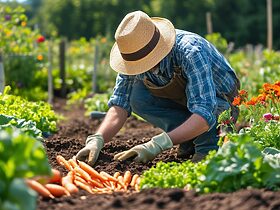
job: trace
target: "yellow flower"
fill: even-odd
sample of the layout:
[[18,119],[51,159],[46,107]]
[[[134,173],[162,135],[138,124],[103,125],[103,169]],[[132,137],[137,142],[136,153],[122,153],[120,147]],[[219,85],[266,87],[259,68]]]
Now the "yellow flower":
[[10,30],[8,30],[5,32],[7,37],[10,37],[12,35],[12,31]]
[[22,23],[21,21],[21,26],[24,27],[28,24],[24,21]]

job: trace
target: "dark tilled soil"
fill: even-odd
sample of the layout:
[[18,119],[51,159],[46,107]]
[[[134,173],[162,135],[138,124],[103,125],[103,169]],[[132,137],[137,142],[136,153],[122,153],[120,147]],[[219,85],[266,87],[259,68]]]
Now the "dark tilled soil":
[[[38,198],[38,202],[37,209],[44,210],[98,210],[104,209],[108,210],[126,209],[137,210],[135,209],[151,210],[168,209],[215,210],[228,210],[232,209],[243,210],[280,210],[280,192],[273,192],[262,189],[260,190],[242,190],[232,193],[217,193],[205,195],[197,195],[194,191],[187,192],[181,189],[152,189],[142,191],[138,193],[131,191],[127,193],[120,193],[92,195],[82,190],[70,197],[64,197],[52,199],[48,199]],[[135,163],[131,161],[119,162],[113,160],[113,156],[117,153],[130,148],[135,145],[148,141],[153,136],[160,133],[162,131],[147,123],[131,118],[129,118],[125,126],[113,140],[112,142],[106,144],[100,155],[94,169],[100,171],[102,170],[112,174],[117,171],[124,172],[129,169],[132,173],[141,174],[161,160],[166,162],[171,161],[181,162],[183,160],[176,157],[176,147],[161,154],[154,160],[146,164]],[[45,146],[51,166],[66,174],[66,170],[56,162],[55,156],[59,154],[68,159],[72,157],[83,147],[86,137],[94,132],[100,123],[100,120],[92,120],[84,116],[84,110],[80,107],[72,107],[66,110],[63,101],[57,101],[54,105],[55,110],[59,113],[64,115],[65,119],[60,123],[58,132],[45,140]]]

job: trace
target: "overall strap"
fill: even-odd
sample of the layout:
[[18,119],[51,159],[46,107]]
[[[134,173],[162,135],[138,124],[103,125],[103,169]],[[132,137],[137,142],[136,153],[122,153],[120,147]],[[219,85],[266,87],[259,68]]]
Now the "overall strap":
[[175,66],[174,67],[174,73],[172,78],[169,83],[163,86],[157,86],[150,81],[146,78],[145,78],[143,82],[146,87],[148,88],[152,95],[159,97],[170,99],[184,106],[186,106],[186,93],[185,95],[186,81],[182,75],[182,71],[181,67]]

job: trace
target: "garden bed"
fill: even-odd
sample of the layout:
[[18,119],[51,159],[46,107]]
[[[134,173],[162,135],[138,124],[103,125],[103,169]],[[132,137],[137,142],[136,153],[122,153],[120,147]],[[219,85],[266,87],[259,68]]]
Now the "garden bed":
[[[74,209],[85,210],[92,209],[182,209],[228,209],[236,209],[240,210],[247,209],[271,209],[275,210],[280,209],[280,192],[273,192],[262,189],[258,190],[254,189],[241,190],[233,193],[219,193],[199,195],[192,191],[187,192],[181,189],[152,189],[139,192],[130,191],[127,193],[120,193],[92,195],[81,189],[77,194],[70,195],[72,197],[64,197],[52,199],[46,199],[39,197],[37,209],[69,210]],[[170,161],[180,162],[185,161],[176,157],[176,147],[161,154],[153,161],[145,164],[135,163],[131,161],[120,162],[113,160],[113,156],[117,153],[128,149],[138,144],[148,141],[153,136],[160,133],[160,129],[154,127],[147,123],[139,121],[133,118],[129,118],[125,126],[114,139],[112,142],[105,144],[105,148],[102,150],[98,160],[94,168],[98,171],[103,170],[112,175],[115,171],[124,172],[129,169],[132,173],[141,174],[159,161],[169,162]],[[66,170],[56,162],[56,155],[61,155],[68,159],[72,158],[84,145],[85,140],[88,135],[94,133],[101,121],[97,120],[92,120],[84,116],[84,110],[80,107],[73,107],[69,110],[65,110],[63,101],[57,101],[54,106],[55,110],[67,117],[59,125],[58,132],[47,139],[44,143],[51,166],[59,170],[66,176]]]

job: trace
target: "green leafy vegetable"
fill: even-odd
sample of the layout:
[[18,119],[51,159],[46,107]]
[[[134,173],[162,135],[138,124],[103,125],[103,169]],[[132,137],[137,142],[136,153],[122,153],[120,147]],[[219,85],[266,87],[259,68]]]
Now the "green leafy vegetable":
[[35,209],[36,199],[36,194],[27,187],[24,182],[23,178],[30,178],[36,175],[50,175],[51,169],[46,156],[44,148],[41,142],[30,136],[20,132],[20,130],[12,128],[6,128],[0,131],[0,209],[31,210]]
[[256,188],[266,188],[274,190],[280,189],[280,153],[278,150],[271,148],[266,148],[262,153],[262,146],[254,141],[252,137],[244,134],[239,136],[235,142],[229,142],[223,145],[217,152],[213,151],[208,155],[205,161],[195,164],[189,161],[181,163],[165,163],[161,162],[147,171],[144,172],[142,176],[140,185],[141,189],[150,188],[182,188],[186,186],[186,189],[193,189],[201,193],[220,192],[232,192],[240,189],[249,187]]
[[263,153],[259,144],[255,143],[249,135],[243,135],[235,142],[228,142],[221,148],[213,158],[208,161],[204,174],[204,180],[197,185],[196,187],[199,191],[204,193],[211,192],[232,192],[242,188],[252,187],[255,188],[260,188],[279,189],[280,185],[280,166],[274,163],[273,159],[267,158],[265,154]]
[[32,121],[31,120],[27,121],[24,119],[18,119],[15,117],[2,114],[0,114],[0,130],[9,127],[14,127],[18,128],[23,132],[31,136],[41,140],[42,136],[42,131],[36,128],[36,123]]
[[0,114],[4,114],[6,115],[13,116],[19,119],[24,119],[27,121],[31,120],[32,121],[36,123],[36,127],[42,131],[43,132],[52,132],[56,131],[56,122],[58,118],[52,109],[50,105],[42,101],[40,102],[30,102],[18,96],[10,95],[8,93],[10,89],[9,85],[5,89],[3,94],[0,93]]

